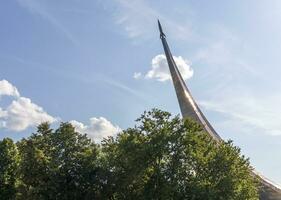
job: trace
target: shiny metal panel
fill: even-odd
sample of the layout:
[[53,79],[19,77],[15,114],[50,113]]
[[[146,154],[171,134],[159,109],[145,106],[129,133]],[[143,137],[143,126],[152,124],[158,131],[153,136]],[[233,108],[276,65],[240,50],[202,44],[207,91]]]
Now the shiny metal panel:
[[[166,36],[163,31],[162,27],[158,19],[158,25],[160,33],[160,38],[162,42],[169,68],[176,93],[178,101],[183,118],[191,118],[199,123],[203,126],[207,133],[208,133],[217,141],[222,141],[221,137],[219,136],[211,125],[206,118],[193,98],[182,77],[174,60],[169,48],[168,44],[166,40]],[[281,200],[281,187],[274,183],[255,171],[252,171],[253,175],[259,177],[261,181],[260,198],[262,200]]]

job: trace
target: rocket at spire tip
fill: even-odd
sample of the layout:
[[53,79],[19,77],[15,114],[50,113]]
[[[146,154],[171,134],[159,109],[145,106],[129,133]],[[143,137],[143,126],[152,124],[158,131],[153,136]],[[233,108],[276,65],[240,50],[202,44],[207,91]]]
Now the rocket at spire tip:
[[166,37],[164,33],[163,32],[161,24],[158,18],[158,26],[160,33],[160,37],[161,39]]

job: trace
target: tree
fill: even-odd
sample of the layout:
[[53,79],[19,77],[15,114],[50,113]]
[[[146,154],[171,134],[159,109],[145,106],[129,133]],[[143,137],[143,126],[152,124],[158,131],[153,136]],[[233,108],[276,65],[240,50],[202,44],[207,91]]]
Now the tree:
[[95,198],[97,192],[95,182],[96,184],[96,171],[98,167],[97,161],[98,155],[98,149],[96,145],[88,138],[84,135],[77,133],[72,125],[68,123],[62,123],[58,129],[54,133],[52,139],[52,146],[53,150],[51,155],[52,159],[52,165],[54,169],[55,173],[54,179],[54,184],[56,187],[56,199],[91,199]]
[[[1,192],[8,191],[5,195],[12,194],[8,199],[13,199],[16,188],[17,192],[16,199],[32,199],[41,200],[58,199],[62,200],[71,199],[109,199],[113,200],[124,199],[134,199],[138,200],[147,199],[178,200],[182,199],[201,200],[258,200],[258,186],[256,178],[252,175],[249,160],[242,155],[239,148],[235,147],[231,141],[225,142],[216,142],[195,122],[189,119],[183,120],[178,117],[171,117],[170,113],[155,109],[143,114],[137,121],[136,126],[123,131],[115,137],[105,138],[101,144],[97,145],[85,135],[77,133],[72,125],[68,123],[61,123],[57,130],[52,130],[47,122],[38,126],[37,132],[17,143],[17,149],[11,140],[7,140],[4,145],[0,142],[1,175],[2,184],[10,185],[11,191],[1,187]],[[18,170],[16,165],[20,159]]]
[[129,128],[121,133],[115,138],[105,139],[102,145],[103,159],[103,165],[109,173],[108,174],[105,190],[107,194],[107,199],[172,199],[213,200],[258,200],[257,183],[256,179],[252,175],[249,160],[242,156],[239,148],[235,147],[231,141],[218,143],[203,131],[201,126],[189,119],[184,121],[177,117],[172,118],[169,113],[155,109],[149,112],[146,112],[137,120],[138,124],[133,128]]
[[19,160],[18,153],[16,146],[11,139],[7,138],[6,138],[1,141],[0,142],[0,199],[7,200],[14,199],[16,192],[17,169]]
[[61,123],[60,127],[54,131],[51,129],[48,123],[44,123],[38,126],[37,132],[27,139],[24,139],[18,143],[21,158],[20,169],[20,180],[21,184],[19,188],[18,197],[20,199],[37,199],[35,200],[46,199],[91,199],[95,197],[96,193],[96,188],[93,179],[95,178],[96,164],[98,153],[98,148],[93,142],[84,135],[77,133],[72,125],[68,123]]

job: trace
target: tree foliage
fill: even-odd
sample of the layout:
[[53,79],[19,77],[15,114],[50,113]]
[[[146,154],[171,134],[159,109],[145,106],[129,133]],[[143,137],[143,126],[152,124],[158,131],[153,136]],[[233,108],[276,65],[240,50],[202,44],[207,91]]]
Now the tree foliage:
[[106,166],[112,173],[111,185],[114,187],[112,196],[117,199],[164,199],[225,200],[257,199],[257,187],[255,179],[251,174],[251,168],[248,159],[241,155],[240,149],[234,146],[231,141],[227,142],[217,143],[201,129],[203,128],[191,120],[182,121],[179,117],[172,118],[169,113],[157,110],[152,111],[144,113],[138,120],[138,125],[134,128],[128,129],[119,134],[116,139],[112,138],[105,140],[102,149],[107,158]]
[[21,160],[20,167],[20,179],[21,183],[19,196],[23,198],[36,199],[78,199],[93,198],[94,187],[95,183],[93,180],[95,177],[96,164],[98,153],[98,149],[96,145],[84,135],[77,133],[72,125],[68,123],[62,123],[58,129],[53,131],[46,122],[38,126],[38,131],[29,138],[25,139],[18,143]]
[[96,144],[85,136],[77,133],[70,123],[62,123],[58,129],[52,130],[47,122],[38,126],[37,132],[15,144],[7,138],[0,142],[0,199],[5,195],[10,199],[29,199],[33,200],[58,199],[141,199],[165,199],[218,200],[258,200],[258,185],[256,179],[252,176],[249,160],[242,156],[239,148],[235,147],[231,141],[218,143],[203,131],[201,126],[189,119],[184,121],[178,117],[172,117],[169,113],[155,109],[144,113],[136,122],[136,126],[123,131],[115,137],[105,138],[101,144]]
[[15,198],[16,190],[16,182],[18,163],[19,160],[18,153],[16,146],[11,139],[6,138],[1,141],[0,142],[0,199],[4,199],[8,200],[13,199]]

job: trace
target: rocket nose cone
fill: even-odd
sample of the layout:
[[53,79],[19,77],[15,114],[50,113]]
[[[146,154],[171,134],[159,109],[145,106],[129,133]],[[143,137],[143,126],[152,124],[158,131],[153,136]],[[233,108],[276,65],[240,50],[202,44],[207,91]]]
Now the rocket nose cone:
[[158,18],[157,23],[158,21],[158,26],[161,33],[162,31],[162,29],[161,24]]
[[164,35],[161,24],[158,18],[158,25],[160,34],[160,38],[164,38],[165,37],[165,33]]

